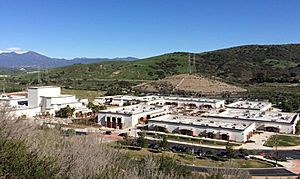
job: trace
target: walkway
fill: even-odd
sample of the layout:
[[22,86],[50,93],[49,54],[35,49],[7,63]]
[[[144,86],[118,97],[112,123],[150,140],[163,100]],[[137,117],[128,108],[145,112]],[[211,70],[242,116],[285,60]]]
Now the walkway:
[[253,135],[250,139],[252,141],[254,141],[254,143],[245,143],[239,148],[244,148],[250,150],[257,150],[255,149],[264,150],[272,150],[273,148],[271,147],[263,146],[264,144],[274,133],[268,132],[263,132],[265,133],[257,134]]
[[[286,162],[278,162],[278,164],[284,167],[288,170],[296,174],[299,174],[300,172],[300,160],[289,160]],[[276,161],[264,158],[263,156],[255,155],[256,156],[252,156],[252,157],[262,160],[267,161],[272,163],[276,163]]]

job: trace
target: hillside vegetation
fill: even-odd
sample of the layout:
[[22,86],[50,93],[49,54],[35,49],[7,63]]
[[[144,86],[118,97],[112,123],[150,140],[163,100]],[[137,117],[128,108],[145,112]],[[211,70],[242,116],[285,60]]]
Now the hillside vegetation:
[[122,61],[104,62],[84,65],[78,64],[60,68],[53,69],[49,71],[49,78],[52,79],[64,81],[65,79],[86,80],[112,79],[141,80],[150,80],[161,79],[167,76],[184,73],[189,73],[191,68],[192,73],[200,74],[206,76],[214,76],[219,77],[228,81],[241,83],[250,82],[298,82],[300,78],[300,44],[293,45],[249,45],[230,48],[203,53],[195,54],[195,63],[191,54],[191,64],[189,67],[188,58],[189,54],[184,52],[177,52],[153,57],[135,61]]
[[[251,45],[245,46],[236,47],[198,54],[195,54],[195,66],[193,66],[193,56],[191,56],[191,68],[194,73],[205,75],[212,75],[233,81],[238,81],[242,82],[254,80],[258,82],[269,81],[290,81],[294,79],[299,79],[300,71],[300,45]],[[51,73],[63,74],[64,77],[98,78],[121,79],[141,79],[145,80],[149,79],[153,80],[158,78],[162,79],[166,76],[182,73],[189,73],[188,58],[188,53],[173,53],[131,62],[108,62],[86,65],[76,65],[52,70]]]

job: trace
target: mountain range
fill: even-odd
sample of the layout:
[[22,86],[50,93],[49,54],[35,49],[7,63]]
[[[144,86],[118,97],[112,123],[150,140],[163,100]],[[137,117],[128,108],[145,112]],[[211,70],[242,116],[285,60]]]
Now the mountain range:
[[88,64],[100,62],[105,61],[132,61],[138,59],[133,57],[117,58],[76,58],[69,60],[70,59],[56,58],[51,58],[33,51],[29,51],[24,53],[19,54],[21,53],[10,52],[0,53],[0,68],[50,68],[66,66],[76,64]]

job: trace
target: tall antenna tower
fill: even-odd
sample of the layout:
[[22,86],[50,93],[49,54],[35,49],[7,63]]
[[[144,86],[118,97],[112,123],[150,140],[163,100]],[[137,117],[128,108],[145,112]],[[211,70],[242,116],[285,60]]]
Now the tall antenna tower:
[[6,78],[4,78],[4,81],[3,85],[4,83],[3,87],[2,91],[3,89],[3,94],[5,94],[5,90],[6,82]]
[[196,72],[196,57],[194,52],[193,55],[193,72]]
[[44,73],[44,77],[47,84],[48,85],[49,85],[49,81],[47,80],[49,80],[48,73],[48,68],[46,64],[45,66],[44,69],[45,67]]
[[189,52],[188,57],[188,67],[189,73],[190,75],[192,71],[191,66],[191,54]]
[[38,70],[37,76],[38,74],[37,79],[38,77],[37,82],[37,86],[39,86],[41,78],[41,74],[40,73],[41,67],[39,65]]

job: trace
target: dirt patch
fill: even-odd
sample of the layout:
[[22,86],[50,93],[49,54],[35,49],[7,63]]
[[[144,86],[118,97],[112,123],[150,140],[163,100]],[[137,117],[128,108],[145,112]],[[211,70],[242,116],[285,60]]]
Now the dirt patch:
[[186,74],[182,74],[180,75],[176,75],[168,77],[164,79],[148,83],[146,83],[142,84],[136,87],[140,89],[140,90],[148,92],[160,92],[161,90],[176,91],[176,90],[181,91],[189,91],[198,92],[204,94],[212,94],[233,93],[246,92],[247,90],[240,87],[225,83],[215,79],[211,79],[199,76]]

